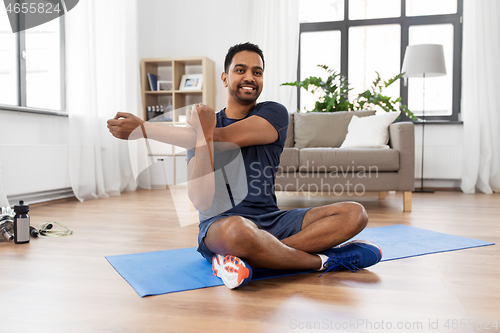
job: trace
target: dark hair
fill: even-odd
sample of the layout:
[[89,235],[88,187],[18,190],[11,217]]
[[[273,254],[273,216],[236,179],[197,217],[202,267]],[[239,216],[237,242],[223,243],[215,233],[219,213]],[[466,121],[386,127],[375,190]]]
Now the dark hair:
[[236,54],[242,51],[249,51],[257,53],[261,58],[264,66],[265,64],[263,53],[261,49],[260,49],[258,45],[250,43],[251,42],[245,42],[247,43],[237,44],[229,48],[228,52],[225,58],[224,66],[224,70],[227,74],[229,67],[235,54]]

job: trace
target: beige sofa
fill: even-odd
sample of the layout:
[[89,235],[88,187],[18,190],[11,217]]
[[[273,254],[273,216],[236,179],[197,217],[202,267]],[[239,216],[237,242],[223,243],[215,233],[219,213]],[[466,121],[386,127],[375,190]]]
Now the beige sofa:
[[389,149],[371,148],[339,148],[347,135],[347,128],[353,115],[360,117],[374,115],[375,111],[366,111],[325,113],[300,113],[290,114],[290,124],[276,179],[276,191],[319,192],[340,195],[361,195],[367,192],[379,192],[381,199],[385,198],[385,191],[403,191],[403,210],[407,212],[411,211],[411,194],[414,189],[414,125],[410,122],[404,122],[394,123],[389,126]]

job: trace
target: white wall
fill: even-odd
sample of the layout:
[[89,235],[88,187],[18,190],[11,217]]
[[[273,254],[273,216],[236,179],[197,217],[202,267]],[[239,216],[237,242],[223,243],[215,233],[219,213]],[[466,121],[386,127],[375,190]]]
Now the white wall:
[[[424,158],[424,187],[442,187],[447,188],[452,187],[459,188],[460,182],[462,171],[464,142],[463,139],[463,125],[459,124],[445,124],[447,125],[426,124],[424,132],[425,137]],[[415,125],[415,169],[416,187],[420,187],[421,169],[422,125]]]
[[32,144],[47,145],[68,145],[68,118],[66,117],[19,112],[5,111],[0,110],[0,123],[2,126],[0,137],[0,145],[28,145]]
[[0,110],[0,122],[2,129],[0,136],[0,156],[3,166],[3,178],[5,190],[8,197],[12,198],[23,197],[36,197],[25,194],[38,192],[55,191],[60,195],[59,190],[70,187],[67,163],[68,131],[68,118],[66,117],[19,112],[5,111]]
[[[216,63],[216,108],[221,109],[226,106],[227,95],[219,78],[223,70],[224,58],[229,47],[235,44],[248,41],[243,39],[246,34],[246,21],[241,2],[233,0],[219,0],[215,1],[197,0],[171,1],[157,0],[148,0],[143,2],[155,10],[149,14],[139,15],[139,42],[149,41],[154,43],[154,49],[149,45],[144,45],[144,50],[140,50],[140,57],[175,57],[206,56]],[[154,26],[154,33],[149,32]],[[154,40],[150,36],[154,34]]]
[[156,37],[156,15],[155,17],[156,9],[156,0],[139,0],[137,17],[138,21],[137,24],[138,28],[137,37],[138,55],[139,59],[155,57],[155,49],[157,44]]

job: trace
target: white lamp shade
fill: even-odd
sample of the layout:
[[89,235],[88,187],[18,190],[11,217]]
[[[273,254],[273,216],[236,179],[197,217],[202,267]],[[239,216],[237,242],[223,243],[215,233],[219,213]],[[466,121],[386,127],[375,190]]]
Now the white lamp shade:
[[416,45],[411,45],[407,46],[401,72],[405,73],[403,77],[422,77],[425,73],[425,77],[442,76],[446,75],[446,70],[443,46],[436,44],[420,44]]

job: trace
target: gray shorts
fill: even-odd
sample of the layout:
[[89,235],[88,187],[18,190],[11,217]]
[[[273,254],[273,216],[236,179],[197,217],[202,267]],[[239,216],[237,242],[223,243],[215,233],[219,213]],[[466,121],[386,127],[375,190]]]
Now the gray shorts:
[[212,257],[216,254],[207,248],[204,242],[204,239],[210,226],[216,221],[222,218],[230,216],[240,216],[249,220],[255,223],[259,229],[264,230],[275,236],[277,239],[281,240],[291,236],[297,233],[301,230],[304,216],[310,208],[297,208],[299,209],[285,210],[280,210],[273,212],[260,215],[253,215],[229,213],[224,213],[200,222],[199,229],[198,242],[199,246],[197,250],[210,262]]

